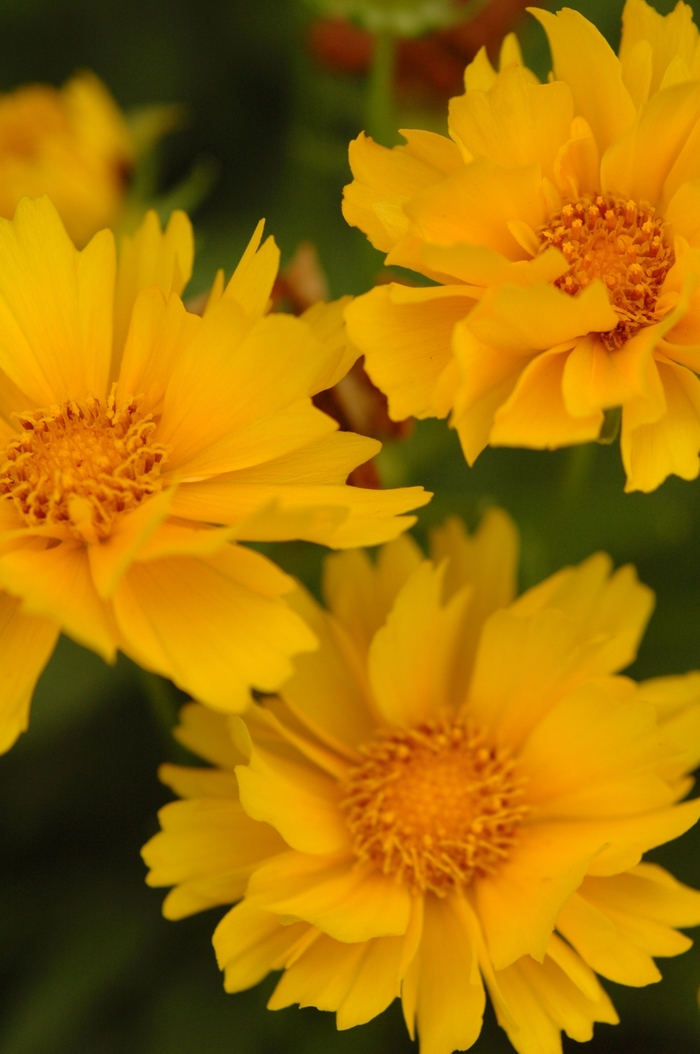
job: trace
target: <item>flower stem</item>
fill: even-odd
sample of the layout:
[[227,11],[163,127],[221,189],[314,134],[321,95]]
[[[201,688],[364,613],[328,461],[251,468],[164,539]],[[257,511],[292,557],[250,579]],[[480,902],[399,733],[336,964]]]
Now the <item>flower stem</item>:
[[373,60],[368,79],[366,105],[366,124],[367,130],[374,140],[385,146],[393,146],[397,140],[395,123],[393,85],[396,51],[396,39],[390,32],[379,32],[374,35]]

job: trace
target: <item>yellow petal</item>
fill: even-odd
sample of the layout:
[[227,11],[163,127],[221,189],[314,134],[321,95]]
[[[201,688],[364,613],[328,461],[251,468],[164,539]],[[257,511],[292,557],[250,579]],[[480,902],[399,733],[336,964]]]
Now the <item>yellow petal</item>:
[[196,479],[260,463],[272,457],[279,457],[336,429],[336,423],[313,407],[308,396],[324,352],[302,320],[280,314],[264,317],[251,328],[247,328],[239,306],[232,299],[224,297],[206,317],[173,370],[167,388],[158,439],[170,446],[168,468],[184,479]]
[[465,1050],[472,1046],[481,1031],[485,997],[481,976],[475,963],[476,951],[448,900],[430,894],[426,896],[423,932],[419,951],[410,968],[403,988],[415,987],[415,1011],[421,1051],[425,1054],[451,1054],[456,1049]]
[[647,44],[651,55],[651,68],[649,90],[652,94],[658,90],[668,67],[674,58],[681,57],[689,69],[693,68],[698,49],[698,31],[693,22],[693,12],[691,6],[679,2],[667,16],[662,15],[644,0],[626,0],[622,16],[622,37],[620,47],[620,58],[624,67],[634,49],[641,43]]
[[[300,588],[290,596],[290,604],[301,616],[320,642],[318,651],[297,657],[294,664],[294,674],[281,689],[282,696],[289,707],[322,741],[346,754],[349,748],[353,757],[357,747],[372,738],[376,724],[369,691],[363,653],[356,652],[344,626],[332,615],[324,611],[306,591]],[[353,566],[353,557],[365,556],[360,551],[354,550],[347,554]]]
[[576,200],[588,194],[595,195],[600,189],[600,161],[599,150],[587,121],[579,116],[574,119],[571,126],[571,135],[562,146],[554,162],[554,180],[564,199]]
[[694,799],[673,806],[640,815],[600,821],[580,822],[577,826],[582,839],[593,837],[606,846],[590,861],[587,874],[600,877],[613,875],[637,866],[644,852],[677,838],[695,824],[700,816],[700,800]]
[[562,382],[564,400],[569,413],[577,417],[584,417],[603,409],[622,405],[631,399],[646,394],[648,369],[652,349],[649,340],[630,339],[619,349],[610,352],[596,335],[591,334],[579,341],[567,357]]
[[289,852],[263,865],[254,874],[247,890],[250,900],[278,914],[312,923],[337,940],[354,943],[381,936],[397,936],[406,932],[411,912],[411,898],[407,890],[392,878],[381,874],[372,867],[358,867],[351,857],[310,856]]
[[546,221],[546,207],[539,164],[507,168],[483,157],[475,160],[470,166],[422,192],[403,207],[423,239],[440,245],[469,244],[485,245],[513,261],[526,259],[533,254],[525,251],[509,230],[508,221],[518,220],[537,231]]
[[427,503],[432,495],[419,487],[379,490],[343,485],[311,485],[307,486],[242,483],[238,485],[237,473],[229,473],[200,483],[184,484],[177,490],[172,507],[173,514],[207,522],[232,523],[231,536],[242,540],[269,541],[303,539],[338,548],[380,544],[394,538],[413,524],[416,518],[400,514]]
[[191,223],[183,211],[173,211],[164,232],[155,211],[149,210],[134,236],[124,236],[121,241],[116,285],[114,339],[115,363],[119,361],[126,340],[131,314],[139,292],[149,286],[157,286],[166,301],[171,293],[181,294],[190,279],[194,256],[194,242]]
[[201,326],[201,318],[186,311],[179,297],[173,294],[166,300],[157,286],[148,286],[139,293],[135,301],[129,325],[119,379],[118,399],[122,406],[136,396],[140,396],[139,412],[161,414],[167,380],[178,359]]
[[31,699],[37,681],[54,648],[60,629],[55,622],[23,614],[20,609],[20,600],[0,591],[0,749],[0,753],[7,751],[28,725]]
[[636,656],[638,646],[654,607],[654,594],[647,586],[639,582],[635,568],[631,565],[625,565],[612,573],[612,560],[605,554],[599,552],[575,567],[564,568],[529,590],[514,602],[511,609],[514,613],[530,616],[546,607],[558,608],[577,624],[579,640],[607,637],[605,647],[599,652],[598,665],[590,672],[594,677],[624,669]]
[[384,623],[399,591],[424,558],[422,552],[410,536],[403,535],[382,547],[374,564],[362,550],[351,550],[345,553],[329,556],[324,562],[322,589],[327,606],[350,636],[360,656],[364,659],[375,634]]
[[675,768],[678,775],[694,771],[700,762],[700,673],[692,672],[681,676],[655,678],[641,682],[639,686],[639,698],[649,702],[655,707],[665,738],[671,742],[679,753]]
[[385,624],[376,634],[369,649],[368,670],[375,700],[384,718],[390,725],[411,726],[436,718],[446,710],[453,709],[457,701],[453,697],[453,666],[458,646],[458,635],[468,597],[467,589],[460,590],[445,604],[442,599],[444,567],[436,568],[427,560],[416,569],[398,595]]
[[[700,115],[700,85],[696,81],[677,85],[655,95],[643,108],[636,122],[621,139],[609,148],[601,161],[601,184],[604,191],[639,202],[644,201],[656,206],[666,194],[671,195],[679,184],[677,177],[665,185],[677,159]],[[700,174],[696,171],[684,178],[691,178]]]
[[477,880],[474,887],[475,904],[491,959],[496,970],[502,970],[524,955],[530,955],[539,962],[543,960],[549,940],[562,907],[582,882],[590,859],[605,843],[605,834],[599,830],[583,831],[582,825],[543,822],[521,827],[510,856],[493,874]]
[[266,311],[279,266],[280,254],[273,237],[269,237],[260,245],[265,221],[261,219],[223,294],[223,298],[233,300],[251,321],[261,317]]
[[562,1048],[560,1030],[564,1030],[569,1037],[583,1043],[592,1038],[594,1022],[599,1021],[615,1024],[619,1020],[607,995],[598,984],[595,999],[582,991],[578,985],[551,956],[547,955],[542,964],[527,956],[496,975],[501,997],[506,1001],[512,1021],[505,1020],[496,1002],[497,1017],[518,1054],[559,1054]]
[[[370,943],[343,943],[321,934],[302,955],[293,962],[285,971],[267,1005],[269,1009],[277,1010],[297,1002],[301,1007],[312,1006],[322,1010],[336,1011],[348,996],[357,980]],[[383,942],[390,941],[400,947],[401,938],[383,938]],[[397,987],[395,979],[390,975],[393,987]],[[382,977],[381,985],[386,988],[386,979]],[[386,1006],[385,1001],[380,1010]]]
[[235,747],[231,737],[226,717],[196,703],[188,703],[180,709],[178,726],[173,731],[174,737],[192,752],[215,765],[231,771],[238,765],[248,759]]
[[341,795],[337,782],[300,758],[291,758],[274,753],[254,743],[249,763],[236,768],[242,806],[252,819],[270,824],[279,832],[290,847],[304,853],[320,854],[342,852],[350,847],[349,832],[338,806]]
[[511,354],[484,344],[477,339],[468,327],[468,319],[455,327],[453,342],[454,352],[460,368],[461,382],[456,392],[454,409],[450,419],[450,426],[457,430],[466,461],[471,466],[488,443],[496,412],[511,394],[518,378],[528,360],[520,354]]
[[158,779],[171,789],[180,797],[196,799],[207,798],[230,798],[236,801],[239,799],[237,779],[234,773],[210,767],[198,768],[191,765],[175,765],[167,763],[160,766],[158,770]]
[[96,651],[108,662],[114,661],[117,642],[117,633],[112,614],[107,605],[98,597],[91,577],[86,549],[79,544],[63,543],[52,548],[40,550],[29,548],[17,549],[0,557],[0,585],[22,600],[21,610],[27,614],[49,619],[79,643]]
[[434,528],[430,533],[430,553],[435,562],[447,561],[444,583],[447,598],[466,585],[472,587],[459,634],[459,647],[456,653],[453,671],[454,699],[463,700],[466,696],[478,643],[485,620],[492,612],[509,604],[515,595],[519,546],[517,530],[513,522],[504,511],[493,508],[485,514],[476,532],[469,537],[458,517],[450,517],[442,528]]
[[318,302],[306,310],[301,316],[323,348],[325,353],[324,360],[318,376],[313,385],[312,394],[333,387],[346,375],[361,353],[349,340],[346,331],[344,316],[345,309],[352,301],[352,297],[345,296],[329,303]]
[[385,252],[389,251],[406,232],[408,220],[401,206],[425,187],[441,180],[446,173],[462,165],[461,158],[457,147],[446,138],[427,132],[412,132],[407,146],[400,146],[388,151],[363,133],[350,144],[349,155],[354,181],[344,188],[343,214],[348,223],[361,229],[375,247]]
[[534,8],[530,12],[543,25],[548,37],[552,53],[555,77],[566,82],[571,90],[575,112],[587,120],[592,130],[601,153],[628,129],[635,117],[634,104],[623,82],[620,62],[598,29],[577,11],[566,8],[555,14]]
[[18,206],[14,221],[0,220],[0,366],[29,399],[43,407],[70,397],[81,399],[89,393],[103,398],[106,392],[111,346],[111,322],[115,264],[114,240],[110,232],[100,232],[82,253],[78,253],[66,233],[54,207],[47,197],[33,201],[24,198]]
[[120,578],[125,572],[137,553],[154,533],[169,513],[173,495],[172,489],[163,492],[144,502],[133,511],[118,518],[111,533],[104,541],[88,546],[87,552],[92,578],[97,592],[101,599],[106,600],[114,593]]
[[607,292],[602,282],[594,280],[577,297],[571,297],[549,284],[538,284],[526,287],[508,283],[488,291],[482,300],[470,314],[467,325],[477,338],[487,344],[512,354],[530,354],[536,350],[547,351],[591,332],[606,332],[616,327],[618,319],[610,304]]
[[281,851],[284,847],[279,835],[267,825],[254,823],[246,814],[237,801],[215,798],[196,798],[191,800],[172,802],[159,811],[159,818],[162,829],[142,848],[142,856],[150,870],[146,881],[151,886],[177,885],[165,900],[163,909],[165,916],[172,919],[181,918],[218,904],[231,903],[243,894],[252,871],[262,861]]
[[538,817],[588,818],[640,813],[671,804],[674,799],[673,789],[657,774],[670,749],[659,737],[655,708],[634,696],[628,701],[615,701],[599,686],[587,684],[553,707],[532,732],[519,753],[519,762],[528,773],[527,800],[536,806]]
[[602,410],[580,417],[574,417],[568,411],[564,401],[562,388],[567,355],[557,350],[541,354],[533,359],[520,376],[511,395],[496,411],[490,435],[490,445],[523,446],[539,449],[554,449],[563,446],[585,442],[597,438],[603,422]]
[[249,687],[253,686],[267,692],[276,689],[291,672],[291,655],[315,647],[313,635],[279,597],[292,583],[261,555],[233,545],[207,558],[171,557],[132,565],[121,580],[113,599],[114,611],[124,642],[124,649],[140,664],[169,678],[204,702],[226,712],[242,711],[250,703]]
[[[564,274],[569,266],[563,255],[556,249],[552,247],[531,259],[512,262],[501,254],[484,246],[459,244],[446,246],[427,244],[422,248],[422,256],[431,267],[476,287],[484,287],[507,282],[530,286],[540,282],[553,282]],[[471,291],[474,296],[481,295],[481,290],[477,288]]]
[[623,408],[621,448],[627,476],[626,491],[640,490],[647,493],[656,489],[669,475],[674,474],[688,480],[697,478],[700,468],[700,382],[695,375],[684,367],[671,362],[658,360],[657,366],[666,403],[666,412],[657,420],[650,423],[638,422],[635,404]]
[[522,66],[512,64],[502,71],[488,92],[473,90],[449,101],[449,134],[474,157],[484,156],[503,166],[520,166],[540,162],[544,174],[552,178],[554,160],[561,146],[569,137],[569,131],[574,115],[571,93],[566,84],[559,82],[544,85],[533,84]]
[[285,957],[301,937],[307,933],[309,928],[306,924],[281,925],[276,916],[244,900],[225,915],[214,932],[213,942],[219,966],[225,973],[225,989],[229,992],[241,991],[256,984],[268,974],[278,960]]
[[616,640],[614,615],[610,618],[608,631],[582,632],[575,619],[554,608],[546,608],[527,617],[518,616],[517,611],[497,611],[487,619],[478,648],[467,711],[475,720],[497,730],[499,738],[515,749],[553,706],[568,694],[591,679],[612,672],[622,659],[629,661],[642,620],[633,612],[627,625],[621,617]]
[[[582,896],[574,894],[564,907],[557,921],[557,928],[596,972],[609,979],[630,986],[642,986],[659,981],[662,977],[651,956],[618,933],[612,921],[594,905]],[[609,882],[614,879],[602,879],[598,881]]]
[[396,421],[407,417],[447,416],[451,403],[440,405],[435,398],[439,378],[452,359],[452,334],[455,324],[467,314],[474,301],[457,286],[444,288],[410,290],[392,285],[379,286],[355,300],[345,311],[350,339],[365,356],[366,369],[375,384],[389,397],[389,413]]

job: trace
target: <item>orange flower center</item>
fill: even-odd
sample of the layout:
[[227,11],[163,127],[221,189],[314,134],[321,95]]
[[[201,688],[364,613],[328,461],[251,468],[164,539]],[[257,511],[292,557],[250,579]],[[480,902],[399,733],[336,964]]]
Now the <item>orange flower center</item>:
[[63,405],[16,414],[23,432],[6,444],[4,463],[0,469],[0,494],[14,503],[25,523],[33,527],[54,524],[68,527],[71,534],[89,543],[109,536],[113,522],[118,515],[135,509],[142,501],[163,488],[159,470],[166,459],[167,448],[151,441],[156,426],[149,415],[139,416],[137,402],[133,400],[125,407],[117,409],[114,391],[104,405],[96,398],[88,397],[82,405],[70,400]]
[[431,890],[441,896],[466,886],[475,877],[492,873],[509,854],[527,807],[523,803],[523,780],[517,777],[516,765],[509,753],[490,744],[484,733],[460,721],[447,719],[406,730],[385,730],[361,750],[367,760],[351,771],[344,784],[345,796],[340,805],[351,832],[354,851],[360,862],[372,862],[383,872],[421,891]]
[[656,306],[663,282],[675,259],[673,250],[666,239],[663,220],[657,215],[653,207],[598,194],[595,199],[586,197],[573,204],[567,204],[540,232],[540,253],[553,246],[562,252],[570,266],[566,274],[556,280],[555,285],[574,297],[594,279],[601,279],[608,289],[612,306],[620,320],[614,329],[600,335],[608,350],[616,350],[638,331],[658,320]]

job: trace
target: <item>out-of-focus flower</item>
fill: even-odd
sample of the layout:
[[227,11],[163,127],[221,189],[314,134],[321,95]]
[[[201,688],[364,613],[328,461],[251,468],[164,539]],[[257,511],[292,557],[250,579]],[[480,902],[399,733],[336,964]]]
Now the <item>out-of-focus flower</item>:
[[470,1047],[479,1035],[487,987],[500,1022],[521,1054],[561,1050],[560,1029],[579,1041],[591,1038],[594,1021],[617,1022],[617,1016],[595,973],[627,985],[645,985],[660,978],[652,956],[679,954],[690,942],[672,927],[700,924],[700,893],[682,886],[660,867],[639,862],[644,851],[678,836],[700,816],[700,799],[676,805],[692,785],[686,775],[700,760],[700,674],[639,683],[615,675],[633,659],[654,599],[629,566],[611,574],[611,561],[602,553],[558,573],[514,601],[517,537],[508,517],[493,510],[472,539],[455,519],[433,534],[431,563],[406,536],[383,547],[375,566],[359,551],[331,556],[325,566],[326,611],[301,588],[293,601],[322,643],[318,652],[295,659],[296,673],[278,695],[229,722],[194,705],[184,707],[178,739],[217,767],[201,769],[165,765],[160,777],[187,801],[168,804],[160,814],[162,829],[143,849],[151,885],[174,885],[163,906],[169,918],[244,899],[221,920],[213,941],[229,992],[252,986],[272,970],[285,970],[269,1003],[271,1009],[298,1003],[336,1011],[339,1029],[369,1021],[400,994],[410,1034],[417,1025],[423,1054],[445,1054]]
[[308,4],[321,14],[354,22],[371,33],[385,33],[400,37],[414,37],[438,28],[449,26],[468,17],[470,12],[480,9],[487,0],[307,0]]
[[14,221],[0,220],[0,427],[4,448],[0,463],[0,622],[0,749],[7,749],[26,725],[31,692],[60,629],[112,662],[118,647],[146,668],[169,677],[208,704],[230,712],[246,707],[251,685],[269,692],[291,673],[290,654],[316,645],[313,634],[281,598],[294,583],[262,555],[235,542],[301,538],[339,547],[382,542],[397,535],[414,521],[398,515],[428,500],[422,488],[377,492],[344,485],[347,474],[379,449],[375,440],[337,431],[337,423],[311,405],[312,393],[337,381],[357,355],[343,339],[342,302],[317,305],[305,320],[266,313],[280,255],[271,237],[260,246],[262,222],[226,288],[220,275],[202,318],[186,311],[179,296],[191,273],[193,246],[191,226],[184,213],[174,213],[164,234],[152,212],[133,238],[125,238],[117,267],[113,232],[101,231],[81,253],[71,243],[51,202],[22,199]]
[[[472,60],[482,46],[497,54],[504,36],[512,29],[527,6],[527,0],[491,0],[473,17],[450,28],[436,31],[415,39],[400,39],[397,43],[396,70],[397,86],[401,92],[414,96],[426,95],[446,99],[462,90],[464,66]],[[312,55],[324,66],[335,72],[358,74],[366,73],[371,66],[374,42],[370,33],[344,19],[319,19],[309,28],[308,43]]]
[[466,93],[450,102],[450,139],[423,131],[405,131],[407,145],[387,150],[362,135],[350,147],[354,181],[346,190],[344,212],[393,263],[415,269],[441,284],[415,290],[394,284],[377,288],[356,301],[348,311],[350,337],[364,353],[370,378],[388,395],[392,417],[450,416],[470,465],[486,444],[551,448],[590,441],[601,435],[606,411],[622,410],[621,446],[629,490],[653,491],[670,473],[692,480],[700,470],[700,284],[700,190],[697,141],[700,134],[700,66],[697,30],[684,3],[664,19],[641,0],[627,0],[619,59],[594,26],[576,11],[532,11],[548,32],[554,60],[554,79],[543,85],[522,64],[514,38],[506,38],[497,74],[482,51],[465,73]]
[[124,117],[104,85],[93,73],[83,72],[71,78],[61,90],[45,85],[29,85],[0,96],[0,216],[11,218],[21,197],[48,194],[56,206],[69,234],[78,246],[83,246],[100,229],[114,225],[119,218],[134,160],[134,144]]

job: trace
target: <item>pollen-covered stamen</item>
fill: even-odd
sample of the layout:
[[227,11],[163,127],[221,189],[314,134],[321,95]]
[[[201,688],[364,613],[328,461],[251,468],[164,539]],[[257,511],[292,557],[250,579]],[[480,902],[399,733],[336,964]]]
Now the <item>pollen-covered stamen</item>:
[[373,862],[381,871],[418,890],[444,895],[468,885],[473,878],[492,873],[507,857],[517,837],[517,829],[528,809],[523,802],[523,780],[517,776],[516,763],[508,751],[492,745],[482,731],[460,721],[446,719],[405,730],[385,730],[361,750],[367,760],[349,772],[344,785],[345,795],[340,805],[351,833],[353,848],[359,862]]
[[540,232],[540,253],[552,246],[560,250],[571,266],[554,284],[571,295],[576,295],[595,278],[601,279],[608,289],[612,306],[620,320],[614,330],[599,335],[609,350],[619,348],[639,330],[657,321],[656,306],[663,282],[675,259],[673,249],[666,239],[663,220],[656,213],[653,207],[610,196],[599,195],[594,198],[584,198],[574,204],[567,204]]
[[73,535],[89,542],[108,537],[116,516],[134,509],[145,499],[162,488],[161,467],[166,459],[167,447],[152,441],[155,424],[149,415],[139,415],[138,400],[131,399],[126,406],[117,408],[114,388],[105,404],[93,397],[15,415],[23,431],[6,444],[0,475],[0,495],[13,502],[28,526],[55,524],[67,526]]

